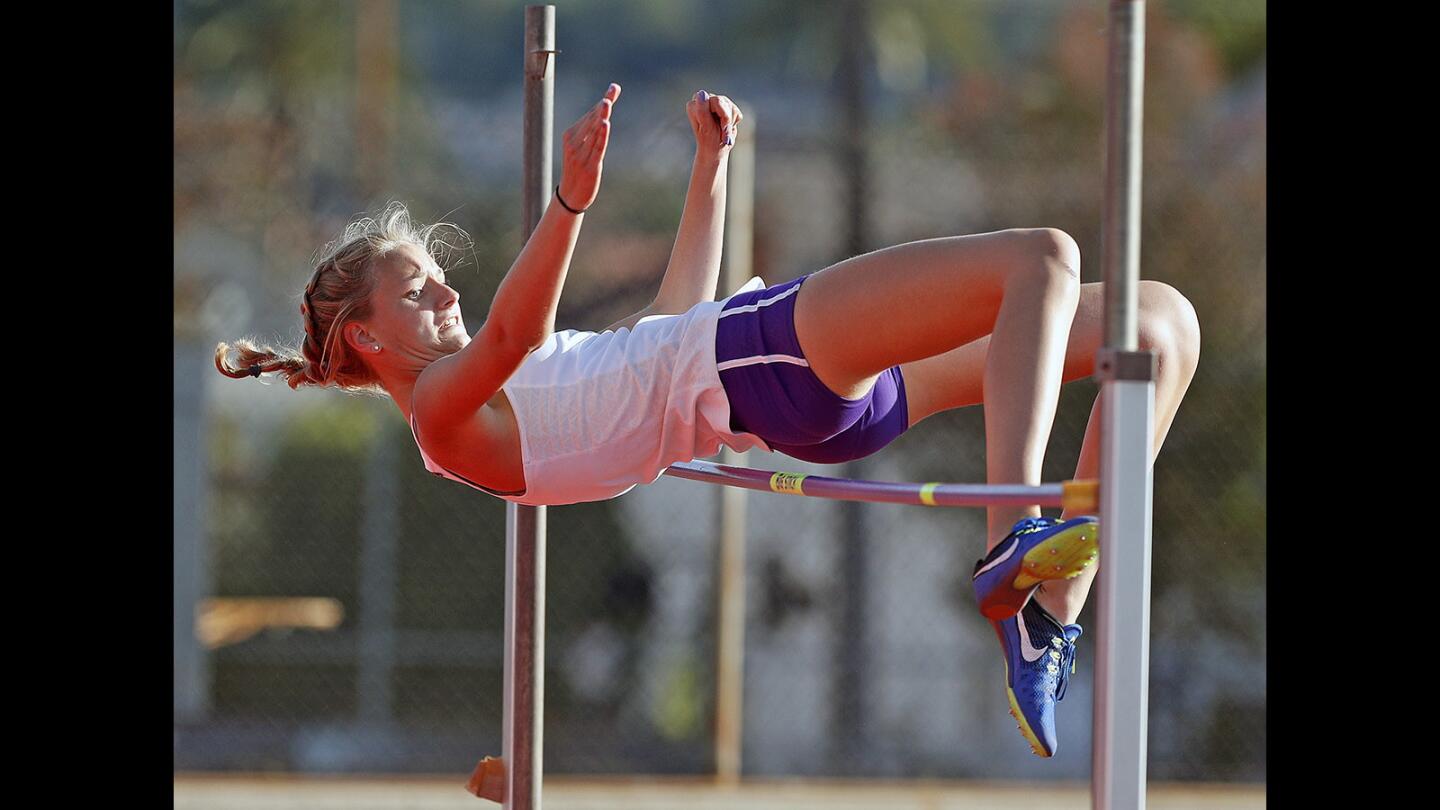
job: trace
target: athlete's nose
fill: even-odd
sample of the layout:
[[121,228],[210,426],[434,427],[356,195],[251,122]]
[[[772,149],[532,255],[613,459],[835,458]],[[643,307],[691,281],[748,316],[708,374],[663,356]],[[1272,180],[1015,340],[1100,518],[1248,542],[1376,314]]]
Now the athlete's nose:
[[448,285],[442,283],[441,286],[444,293],[444,308],[448,308],[457,305],[460,297],[458,291]]

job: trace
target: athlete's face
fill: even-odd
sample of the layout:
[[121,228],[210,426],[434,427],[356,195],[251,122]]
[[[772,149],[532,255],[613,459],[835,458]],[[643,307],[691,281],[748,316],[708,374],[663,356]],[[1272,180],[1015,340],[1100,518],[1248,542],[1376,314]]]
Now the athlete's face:
[[362,354],[372,363],[399,368],[421,368],[442,357],[460,350],[470,342],[459,306],[459,294],[445,283],[445,273],[421,247],[407,244],[394,250],[375,265],[376,285],[371,297],[371,316],[361,325],[363,332],[355,337]]

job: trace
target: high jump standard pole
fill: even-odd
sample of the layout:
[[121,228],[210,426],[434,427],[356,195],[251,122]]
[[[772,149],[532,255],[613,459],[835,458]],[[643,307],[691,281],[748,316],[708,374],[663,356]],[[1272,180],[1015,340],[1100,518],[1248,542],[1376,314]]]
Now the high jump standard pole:
[[[502,758],[506,772],[504,810],[538,810],[541,806],[543,731],[546,507],[530,507],[507,502],[506,519],[504,696],[502,722]],[[549,201],[552,172],[554,48],[555,8],[552,4],[525,6],[523,133],[522,243],[527,241],[541,218]]]
[[1154,356],[1137,350],[1144,27],[1144,0],[1110,0],[1108,75],[1106,98],[1106,149],[1102,252],[1105,292],[1104,325],[1105,342],[1097,358],[1096,375],[1101,382],[1100,545],[1097,657],[1092,746],[1092,807],[1096,810],[1142,810],[1145,806],[1147,732],[1152,480],[1150,457],[1154,431]]

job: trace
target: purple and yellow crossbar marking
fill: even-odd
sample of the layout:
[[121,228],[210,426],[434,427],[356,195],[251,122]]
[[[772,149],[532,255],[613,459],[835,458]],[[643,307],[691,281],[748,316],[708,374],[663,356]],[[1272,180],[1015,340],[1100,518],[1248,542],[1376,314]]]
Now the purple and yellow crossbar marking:
[[833,499],[934,506],[985,506],[999,504],[1058,506],[1091,514],[1098,510],[1098,482],[1091,480],[1076,480],[1034,486],[1006,485],[886,482],[856,480],[788,472],[779,472],[724,465],[700,461],[673,464],[665,473],[680,478],[775,493]]

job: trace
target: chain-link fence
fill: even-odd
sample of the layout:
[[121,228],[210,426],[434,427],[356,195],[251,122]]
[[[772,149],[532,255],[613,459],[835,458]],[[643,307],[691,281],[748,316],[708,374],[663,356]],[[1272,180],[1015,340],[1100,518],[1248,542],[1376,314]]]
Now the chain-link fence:
[[[209,365],[215,342],[249,334],[294,339],[309,257],[355,213],[398,197],[421,219],[457,221],[475,240],[461,271],[450,273],[474,328],[519,247],[519,6],[391,8],[397,71],[379,193],[357,178],[354,113],[365,93],[349,5],[176,3],[176,624],[175,769],[462,773],[500,748],[504,503],[425,473],[406,425],[390,402],[220,378]],[[1149,773],[1153,779],[1265,779],[1264,534],[1265,504],[1265,95],[1263,54],[1240,71],[1188,3],[1150,3],[1141,275],[1175,285],[1196,307],[1204,337],[1200,366],[1155,466]],[[984,512],[840,503],[757,494],[748,497],[743,772],[753,774],[1085,779],[1089,775],[1093,638],[1082,638],[1079,669],[1059,710],[1061,750],[1052,761],[1033,758],[1008,717],[999,647],[969,593],[969,570],[984,548]],[[678,223],[693,144],[682,102],[700,86],[744,104],[756,148],[754,272],[773,285],[846,257],[846,175],[829,22],[751,2],[686,18],[653,3],[615,6],[618,21],[565,7],[558,15],[557,133],[613,78],[624,84],[601,196],[580,238],[556,328],[598,329],[643,307],[659,284]],[[1081,244],[1085,281],[1099,280],[1104,42],[1104,4],[966,4],[915,2],[876,4],[870,17],[867,248],[941,235],[1040,225],[1064,228]],[[703,484],[666,478],[608,502],[549,508],[545,762],[550,772],[705,773],[713,768],[718,490]],[[751,451],[748,465],[814,473],[912,481],[984,481],[983,413],[973,408],[935,415],[874,456],[842,470]],[[1097,386],[1082,380],[1064,387],[1043,478],[1071,478]],[[610,31],[642,25],[660,43],[601,44]],[[506,58],[455,46],[456,30],[472,31]],[[733,53],[678,48],[716,38],[741,43]]]

